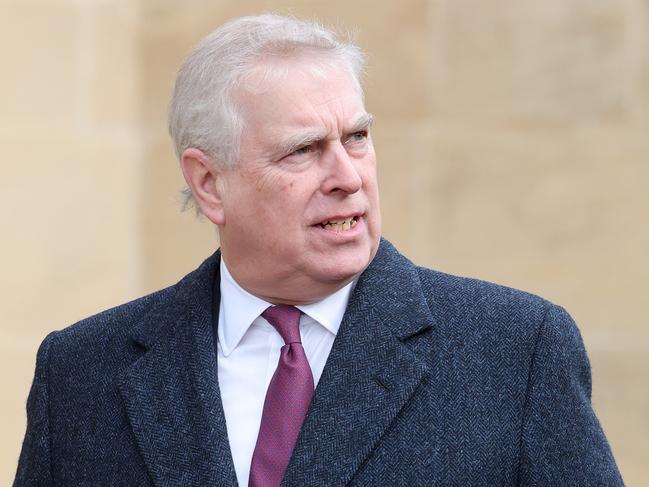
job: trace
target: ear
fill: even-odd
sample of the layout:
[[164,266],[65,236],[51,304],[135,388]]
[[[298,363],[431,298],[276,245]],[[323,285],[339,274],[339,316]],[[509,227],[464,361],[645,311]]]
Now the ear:
[[205,153],[198,149],[194,148],[188,148],[181,154],[181,164],[184,177],[191,190],[196,203],[204,215],[216,225],[224,225],[225,219],[222,199],[223,185],[223,172]]

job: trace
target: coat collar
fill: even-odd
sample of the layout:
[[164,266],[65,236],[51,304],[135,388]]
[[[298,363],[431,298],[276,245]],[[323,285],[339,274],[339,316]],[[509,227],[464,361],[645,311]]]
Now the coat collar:
[[218,251],[203,263],[199,268],[166,292],[172,296],[160,300],[134,332],[133,338],[137,346],[144,348],[146,352],[124,372],[120,384],[120,391],[126,405],[127,415],[151,477],[155,485],[236,485],[236,478],[231,455],[218,383],[212,317],[213,283],[218,281],[218,268],[219,256]]
[[[427,336],[434,322],[422,291],[415,266],[402,256],[386,241],[382,240],[377,255],[361,276],[353,292],[292,457],[283,485],[343,484],[349,481],[428,372],[427,364],[408,345],[416,337]],[[236,485],[236,477],[230,451],[217,376],[216,350],[212,324],[213,313],[218,313],[218,287],[220,255],[218,251],[170,290],[172,297],[160,300],[133,334],[134,342],[147,351],[121,376],[120,388],[129,419],[151,476],[156,485],[167,485],[172,480],[182,484],[213,485]]]

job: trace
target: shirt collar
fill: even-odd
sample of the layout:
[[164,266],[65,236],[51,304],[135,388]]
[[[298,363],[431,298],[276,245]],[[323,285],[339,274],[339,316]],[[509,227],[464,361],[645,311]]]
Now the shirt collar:
[[296,306],[301,311],[312,318],[334,335],[337,335],[341,323],[348,303],[351,292],[355,285],[357,279],[354,280],[342,288],[320,301],[309,304]]
[[[222,256],[220,262],[220,294],[219,319],[217,335],[223,354],[227,357],[237,347],[241,340],[256,318],[260,316],[272,303],[267,302],[253,295],[241,287],[230,274]],[[309,304],[295,306],[300,310],[336,336],[348,303],[350,295],[358,279],[354,280],[339,290],[320,301]]]

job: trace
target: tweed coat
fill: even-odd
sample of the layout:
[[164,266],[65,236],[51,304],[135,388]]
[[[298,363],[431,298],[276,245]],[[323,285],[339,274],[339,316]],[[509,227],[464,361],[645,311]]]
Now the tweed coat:
[[[615,486],[623,484],[604,435],[591,406],[591,380],[588,360],[577,327],[563,309],[532,295],[481,281],[450,276],[414,265],[383,240],[376,257],[357,282],[285,475],[283,486]],[[174,286],[97,315],[48,336],[39,349],[35,377],[27,405],[28,425],[14,485],[207,486],[236,485],[217,378],[214,317],[218,317],[219,252]]]

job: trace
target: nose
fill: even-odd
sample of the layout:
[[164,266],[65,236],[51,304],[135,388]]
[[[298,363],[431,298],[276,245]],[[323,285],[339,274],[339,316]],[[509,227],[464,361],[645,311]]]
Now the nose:
[[337,141],[330,146],[323,161],[325,163],[326,173],[322,185],[323,192],[328,193],[339,191],[349,194],[355,193],[361,189],[362,185],[362,180],[354,160],[350,157],[342,143]]

